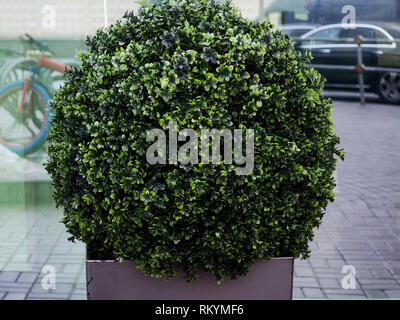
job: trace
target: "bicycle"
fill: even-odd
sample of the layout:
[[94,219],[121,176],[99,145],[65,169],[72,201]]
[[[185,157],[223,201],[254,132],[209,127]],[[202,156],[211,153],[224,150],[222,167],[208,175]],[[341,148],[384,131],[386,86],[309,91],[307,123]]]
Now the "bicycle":
[[17,59],[12,63],[3,65],[0,71],[1,76],[0,85],[3,86],[0,90],[0,143],[11,151],[21,156],[27,155],[35,151],[44,144],[51,118],[48,106],[48,101],[53,90],[53,83],[62,80],[65,71],[72,67],[49,58],[53,55],[48,49],[46,44],[38,42],[28,35],[26,35],[28,44],[32,47],[37,46],[36,50],[30,49],[24,51],[25,57],[21,59]]

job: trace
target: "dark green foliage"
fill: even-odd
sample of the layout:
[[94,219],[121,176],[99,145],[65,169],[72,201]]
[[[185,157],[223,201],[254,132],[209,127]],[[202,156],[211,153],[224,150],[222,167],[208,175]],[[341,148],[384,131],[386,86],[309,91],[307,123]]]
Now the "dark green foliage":
[[[51,103],[53,121],[49,136],[49,159],[46,166],[55,186],[54,199],[64,210],[63,221],[73,237],[84,242],[99,256],[111,256],[120,260],[134,260],[146,275],[172,278],[176,264],[184,269],[187,281],[194,280],[199,269],[213,274],[217,280],[244,275],[257,260],[280,256],[308,257],[308,243],[313,237],[313,228],[319,226],[328,202],[333,199],[335,155],[343,156],[336,148],[340,140],[332,133],[331,104],[321,96],[323,80],[318,72],[305,65],[311,59],[294,51],[291,40],[279,31],[273,31],[270,23],[255,23],[246,19],[229,3],[221,4],[211,0],[162,1],[154,6],[143,6],[136,14],[129,13],[117,24],[98,31],[92,39],[88,39],[89,53],[81,54],[82,68],[69,73],[67,82],[57,93]],[[203,128],[236,129],[244,127],[255,130],[255,165],[253,174],[245,176],[235,175],[235,164],[205,165],[149,165],[146,160],[146,150],[152,142],[146,142],[146,131],[155,128],[167,128],[170,119],[177,121],[179,130],[191,127],[198,132]]]

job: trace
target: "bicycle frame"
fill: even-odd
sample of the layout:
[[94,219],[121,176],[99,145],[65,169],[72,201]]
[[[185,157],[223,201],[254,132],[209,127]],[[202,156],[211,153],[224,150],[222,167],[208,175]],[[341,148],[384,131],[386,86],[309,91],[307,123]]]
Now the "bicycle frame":
[[[63,73],[68,70],[70,69],[70,67],[64,64],[51,59],[47,58],[42,54],[41,53],[37,59],[37,65],[39,68],[43,67]],[[25,97],[31,81],[31,74],[29,74],[24,80],[24,85],[22,95],[17,111],[18,113],[22,112],[23,106],[25,102]]]

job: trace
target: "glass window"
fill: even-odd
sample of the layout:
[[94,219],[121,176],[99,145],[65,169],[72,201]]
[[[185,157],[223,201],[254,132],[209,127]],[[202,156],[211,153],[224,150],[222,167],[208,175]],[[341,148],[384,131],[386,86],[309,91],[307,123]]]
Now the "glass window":
[[[382,32],[378,30],[375,31],[377,42],[377,44],[388,45],[392,45],[393,43],[389,37],[385,34]],[[391,35],[394,39],[396,36],[395,34],[391,34]],[[390,32],[389,29],[388,31]],[[382,42],[379,42],[380,41]]]
[[376,44],[376,30],[372,28],[360,27],[359,28],[351,29],[342,29],[341,33],[340,34],[340,38],[347,39],[353,39],[358,36],[360,36],[364,38],[366,44]]
[[311,42],[314,44],[331,44],[335,42],[329,41],[329,39],[338,39],[341,31],[341,28],[333,27],[335,28],[329,28],[317,31],[309,35],[307,38],[314,39],[325,39],[323,40],[317,40]]
[[[400,20],[399,15],[400,13],[399,0],[309,0],[276,0],[270,1],[266,0],[265,13],[269,19],[274,18],[274,23],[283,24],[304,23],[331,24],[341,23],[343,16],[342,7],[350,5],[356,9],[358,21],[369,22],[392,22]],[[277,19],[274,15],[277,13],[281,14]]]

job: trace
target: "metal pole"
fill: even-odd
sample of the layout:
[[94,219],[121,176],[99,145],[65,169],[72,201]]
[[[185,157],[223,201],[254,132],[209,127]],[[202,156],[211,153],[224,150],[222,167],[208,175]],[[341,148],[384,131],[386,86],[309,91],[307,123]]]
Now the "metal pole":
[[104,24],[106,29],[108,26],[108,19],[107,4],[107,0],[104,0]]
[[356,37],[355,37],[354,41],[357,45],[357,62],[356,71],[358,75],[358,78],[360,90],[360,99],[361,105],[365,105],[365,93],[364,82],[364,78],[363,74],[365,67],[363,63],[362,48],[361,46],[363,41],[363,37],[362,36],[358,36]]
[[263,19],[264,11],[263,13],[264,9],[264,0],[259,0],[259,18],[258,16],[259,21],[262,21]]

